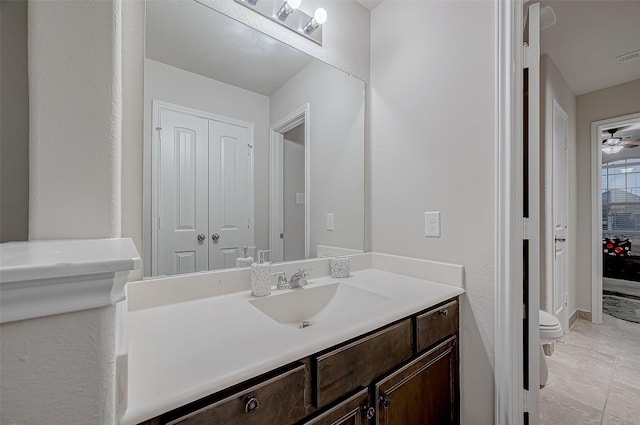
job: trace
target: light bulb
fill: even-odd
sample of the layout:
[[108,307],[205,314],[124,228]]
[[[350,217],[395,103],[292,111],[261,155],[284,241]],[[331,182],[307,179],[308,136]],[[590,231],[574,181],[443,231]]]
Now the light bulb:
[[301,4],[301,0],[287,0],[286,2],[291,8],[292,9],[297,9],[299,8]]
[[314,14],[314,18],[317,23],[317,24],[321,25],[325,23],[327,19],[327,13],[325,9],[323,8],[319,8],[315,10]]

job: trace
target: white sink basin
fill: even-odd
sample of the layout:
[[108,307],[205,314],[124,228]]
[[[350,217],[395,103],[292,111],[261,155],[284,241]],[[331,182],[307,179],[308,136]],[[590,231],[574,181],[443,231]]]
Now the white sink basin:
[[[362,313],[371,312],[373,308],[390,300],[388,297],[343,283],[338,282],[316,287],[306,287],[279,294],[274,294],[268,297],[252,299],[249,302],[263,313],[279,323],[301,327],[310,326],[321,323],[344,320]],[[308,322],[301,326],[303,321]]]

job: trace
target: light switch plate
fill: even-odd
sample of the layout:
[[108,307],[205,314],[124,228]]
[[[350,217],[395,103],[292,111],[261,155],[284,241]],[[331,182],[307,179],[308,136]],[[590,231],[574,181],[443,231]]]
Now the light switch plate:
[[327,213],[326,218],[326,229],[329,231],[333,231],[335,230],[334,213]]
[[434,212],[424,212],[425,233],[425,237],[441,237],[440,228],[440,211]]

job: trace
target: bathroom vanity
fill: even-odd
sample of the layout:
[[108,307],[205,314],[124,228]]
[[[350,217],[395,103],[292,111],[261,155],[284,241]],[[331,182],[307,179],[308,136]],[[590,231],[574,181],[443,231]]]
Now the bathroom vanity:
[[[463,292],[461,288],[371,269],[354,272],[351,277],[339,280],[328,278],[314,279],[307,288],[277,292],[266,298],[253,298],[245,292],[135,312],[131,316],[132,333],[129,368],[129,410],[122,423],[151,425],[168,424],[386,424],[459,423],[458,346],[458,296]],[[213,331],[196,332],[190,346],[181,326],[190,327],[190,321],[219,316],[225,318],[224,323],[212,323]],[[192,314],[180,326],[170,325],[172,314]],[[254,303],[268,299],[271,309]],[[285,314],[278,313],[286,303],[292,304]],[[175,341],[159,340],[161,333]],[[303,307],[296,312],[295,303]]]

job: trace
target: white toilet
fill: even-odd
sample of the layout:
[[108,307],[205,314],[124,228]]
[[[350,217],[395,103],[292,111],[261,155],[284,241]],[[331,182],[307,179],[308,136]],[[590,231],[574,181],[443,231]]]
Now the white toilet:
[[540,349],[540,385],[543,386],[547,384],[548,378],[548,370],[542,345],[551,343],[562,337],[564,334],[562,327],[558,319],[550,313],[540,310],[539,315]]

